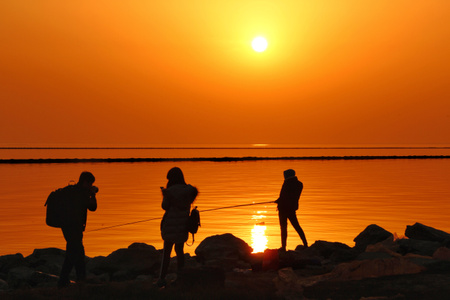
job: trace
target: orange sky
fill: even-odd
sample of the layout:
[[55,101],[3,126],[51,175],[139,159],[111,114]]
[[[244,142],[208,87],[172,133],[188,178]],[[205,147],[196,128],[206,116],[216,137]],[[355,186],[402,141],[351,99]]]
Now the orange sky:
[[[0,146],[23,145],[94,145],[104,144],[125,145],[226,143],[339,144],[450,144],[450,1],[390,1],[229,1],[114,1],[5,0],[0,2]],[[259,34],[268,38],[269,46],[265,52],[257,53],[251,49],[251,39]]]

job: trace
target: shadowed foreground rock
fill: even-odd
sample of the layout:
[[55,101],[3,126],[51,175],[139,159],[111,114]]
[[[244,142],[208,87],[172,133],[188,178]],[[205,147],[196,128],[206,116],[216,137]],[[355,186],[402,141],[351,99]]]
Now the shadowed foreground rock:
[[159,251],[153,246],[142,243],[133,243],[127,248],[118,249],[110,254],[106,257],[101,256],[90,259],[87,265],[87,270],[95,275],[99,275],[107,273],[111,280],[126,280],[133,279],[140,275],[151,274],[159,269],[161,258],[161,251]]
[[[176,259],[172,258],[169,270],[169,285],[161,290],[155,286],[162,252],[150,245],[135,243],[124,249],[119,249],[104,257],[87,258],[88,283],[80,286],[73,285],[66,289],[58,290],[56,284],[65,252],[57,248],[37,249],[28,258],[19,254],[0,256],[0,299],[187,299],[365,299],[447,299],[450,293],[450,251],[445,232],[417,224],[408,227],[410,238],[394,240],[393,235],[377,225],[370,225],[355,238],[355,247],[336,242],[317,241],[308,248],[299,245],[295,251],[280,252],[269,248],[263,253],[252,254],[252,248],[242,240],[230,234],[211,236],[200,243],[195,252],[195,258],[186,253],[186,268],[176,275]],[[411,227],[420,229],[411,234]],[[422,228],[431,233],[425,235]],[[416,240],[410,236],[421,237]]]
[[416,223],[411,226],[407,226],[405,233],[406,236],[411,239],[430,241],[438,242],[447,246],[450,246],[450,234],[440,230],[438,230],[420,223]]
[[196,249],[195,252],[198,261],[206,265],[219,266],[227,270],[231,270],[236,267],[247,267],[251,260],[251,254],[253,250],[246,242],[228,233],[229,234],[217,235],[208,237],[202,241]]
[[368,245],[375,244],[379,242],[381,242],[389,238],[393,237],[392,233],[389,232],[379,226],[375,224],[370,224],[372,225],[367,226],[365,230],[360,233],[354,240],[355,244],[355,249],[359,251],[364,251]]

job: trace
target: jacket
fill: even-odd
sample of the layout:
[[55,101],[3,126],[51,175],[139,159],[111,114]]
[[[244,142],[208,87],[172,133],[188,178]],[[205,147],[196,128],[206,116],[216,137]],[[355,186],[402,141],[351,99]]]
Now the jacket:
[[161,235],[164,241],[175,243],[182,243],[186,242],[188,238],[187,221],[189,217],[190,210],[190,206],[196,198],[198,192],[196,188],[188,184],[177,184],[163,190],[163,196],[162,207],[165,211],[165,213],[161,225]]
[[87,220],[87,210],[94,211],[97,209],[97,202],[95,196],[91,196],[87,191],[75,184],[68,195],[68,214],[66,223],[67,225],[63,227],[71,227],[80,228],[83,232],[86,226]]
[[298,209],[298,203],[303,187],[303,183],[298,180],[296,176],[288,178],[284,181],[280,193],[279,198],[275,201],[278,205],[278,210],[285,213],[294,212]]

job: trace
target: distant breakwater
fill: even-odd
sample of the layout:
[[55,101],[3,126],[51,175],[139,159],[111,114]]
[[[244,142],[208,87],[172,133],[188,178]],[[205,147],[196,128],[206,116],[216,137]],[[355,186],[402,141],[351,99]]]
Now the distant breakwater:
[[450,155],[414,155],[400,156],[392,155],[390,156],[304,156],[296,157],[292,156],[286,157],[256,157],[252,156],[244,157],[205,157],[183,158],[56,158],[34,159],[0,159],[0,164],[39,164],[62,163],[85,163],[89,162],[96,163],[118,163],[159,162],[178,162],[182,161],[205,162],[232,162],[251,161],[296,160],[374,160],[397,159],[449,159]]

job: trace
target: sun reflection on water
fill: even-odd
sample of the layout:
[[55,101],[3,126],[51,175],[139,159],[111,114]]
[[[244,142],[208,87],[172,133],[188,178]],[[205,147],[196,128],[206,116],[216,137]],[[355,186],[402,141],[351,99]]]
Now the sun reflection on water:
[[264,251],[267,247],[268,239],[266,235],[265,236],[265,232],[267,228],[264,221],[260,221],[265,218],[267,217],[264,215],[259,215],[262,213],[267,213],[263,211],[257,211],[258,215],[253,215],[251,219],[259,221],[254,226],[251,231],[251,239],[252,243],[251,247],[253,248],[253,253],[264,252]]

